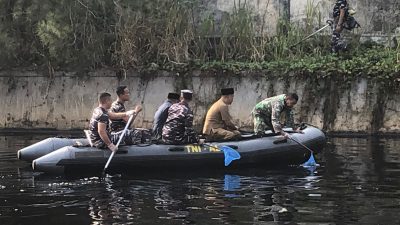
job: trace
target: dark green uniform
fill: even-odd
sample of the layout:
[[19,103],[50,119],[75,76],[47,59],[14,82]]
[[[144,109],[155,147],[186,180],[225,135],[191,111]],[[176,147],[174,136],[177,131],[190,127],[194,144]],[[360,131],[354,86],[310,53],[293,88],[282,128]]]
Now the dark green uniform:
[[[256,104],[252,112],[253,117],[254,121],[254,132],[257,134],[263,134],[266,130],[270,130],[275,131],[281,129],[283,125],[290,127],[294,127],[294,117],[292,109],[286,107],[285,103],[285,99],[286,95],[284,94],[268,98]],[[286,113],[286,123],[284,124],[280,121],[281,113]]]

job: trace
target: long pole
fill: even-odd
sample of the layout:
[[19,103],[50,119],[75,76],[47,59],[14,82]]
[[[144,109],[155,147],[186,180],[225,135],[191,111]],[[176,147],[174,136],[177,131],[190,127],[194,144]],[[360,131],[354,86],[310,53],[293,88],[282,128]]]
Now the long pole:
[[290,136],[289,137],[290,139],[300,145],[308,150],[312,153],[313,153],[313,150],[312,150],[303,144],[296,140]]
[[[129,118],[129,119],[123,131],[122,132],[120,137],[116,145],[116,147],[118,147],[122,140],[133,118],[133,116],[132,114]],[[115,152],[113,151],[108,160],[104,168],[104,170],[105,172],[108,167],[112,159],[115,154]]]
[[303,38],[303,39],[296,43],[290,46],[290,48],[292,48],[296,46],[302,42],[306,40],[311,37],[320,32],[326,28],[332,25],[334,23],[330,20],[327,21],[328,24],[319,29],[311,34]]

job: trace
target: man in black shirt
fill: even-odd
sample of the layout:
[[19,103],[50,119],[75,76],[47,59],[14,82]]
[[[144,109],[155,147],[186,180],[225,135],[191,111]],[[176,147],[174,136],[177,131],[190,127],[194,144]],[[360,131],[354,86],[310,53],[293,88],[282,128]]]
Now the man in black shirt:
[[[110,108],[112,103],[111,96],[109,93],[101,93],[99,97],[99,105],[93,111],[92,117],[90,121],[89,127],[90,133],[90,138],[93,145],[98,148],[104,148],[108,147],[112,151],[116,151],[119,149],[114,145],[118,142],[121,132],[115,134],[111,134],[109,130],[109,119],[121,119],[128,116],[128,117],[137,113],[134,109],[126,112],[121,113],[117,113],[107,112]],[[127,144],[131,144],[133,138],[131,132],[126,132],[124,136],[123,141]]]

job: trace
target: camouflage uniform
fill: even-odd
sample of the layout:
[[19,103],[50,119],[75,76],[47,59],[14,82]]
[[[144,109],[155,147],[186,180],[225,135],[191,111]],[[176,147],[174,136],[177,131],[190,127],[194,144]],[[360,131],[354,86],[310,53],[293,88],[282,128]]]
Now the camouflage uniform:
[[[127,142],[128,145],[137,144],[146,142],[151,139],[151,134],[150,130],[138,128],[140,129],[136,129],[130,128],[132,129],[127,129],[125,135],[129,135],[131,137],[131,141]],[[120,119],[116,120],[110,120],[111,122],[110,127],[112,137],[113,136],[119,136],[125,127],[127,123],[124,119]],[[112,104],[110,111],[117,113],[126,112],[126,110],[124,104],[120,102],[116,101]]]
[[337,32],[336,29],[336,27],[339,21],[340,14],[340,10],[343,9],[345,10],[345,14],[343,22],[344,23],[348,15],[348,5],[347,0],[337,0],[334,6],[333,12],[334,22],[332,38],[331,43],[332,48],[332,52],[338,52],[340,49],[345,48],[345,44],[343,41],[342,43],[340,42],[341,32]]
[[[111,132],[116,132],[120,131],[124,129],[126,125],[126,121],[122,119],[114,119],[116,120],[110,119],[111,123],[110,124],[110,128]],[[116,101],[112,103],[112,105],[110,111],[116,113],[126,112],[126,110],[124,104],[120,102]]]
[[256,104],[256,105],[252,112],[253,117],[254,121],[254,132],[257,134],[263,134],[267,130],[272,130],[274,133],[274,130],[279,130],[283,125],[280,120],[280,116],[284,111],[286,115],[286,121],[285,125],[289,127],[294,127],[294,123],[293,110],[285,106],[285,99],[286,95],[284,94],[280,95],[274,97],[268,98]]
[[[106,109],[99,107],[94,109],[92,117],[90,121],[89,127],[90,133],[90,138],[93,145],[98,148],[108,148],[104,142],[101,138],[98,132],[98,123],[102,123],[106,124],[107,129],[106,131],[109,138],[113,144],[117,144],[118,141],[122,132],[123,131],[115,132],[110,133],[109,126],[110,121]],[[120,144],[125,144],[129,145],[138,144],[142,142],[142,131],[138,130],[127,130]]]
[[181,102],[172,105],[168,111],[168,117],[164,125],[162,132],[162,140],[167,144],[178,144],[197,143],[198,139],[197,135],[193,128],[193,113],[186,102]]

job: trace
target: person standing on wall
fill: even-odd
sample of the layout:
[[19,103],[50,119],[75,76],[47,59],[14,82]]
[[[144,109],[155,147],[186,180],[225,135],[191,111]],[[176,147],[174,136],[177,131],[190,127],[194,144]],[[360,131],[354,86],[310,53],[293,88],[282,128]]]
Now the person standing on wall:
[[336,2],[333,9],[333,13],[334,23],[331,45],[332,49],[332,53],[336,53],[340,50],[346,48],[345,44],[344,43],[340,43],[341,34],[344,28],[344,24],[346,20],[349,15],[349,11],[348,4],[347,0],[336,0]]

